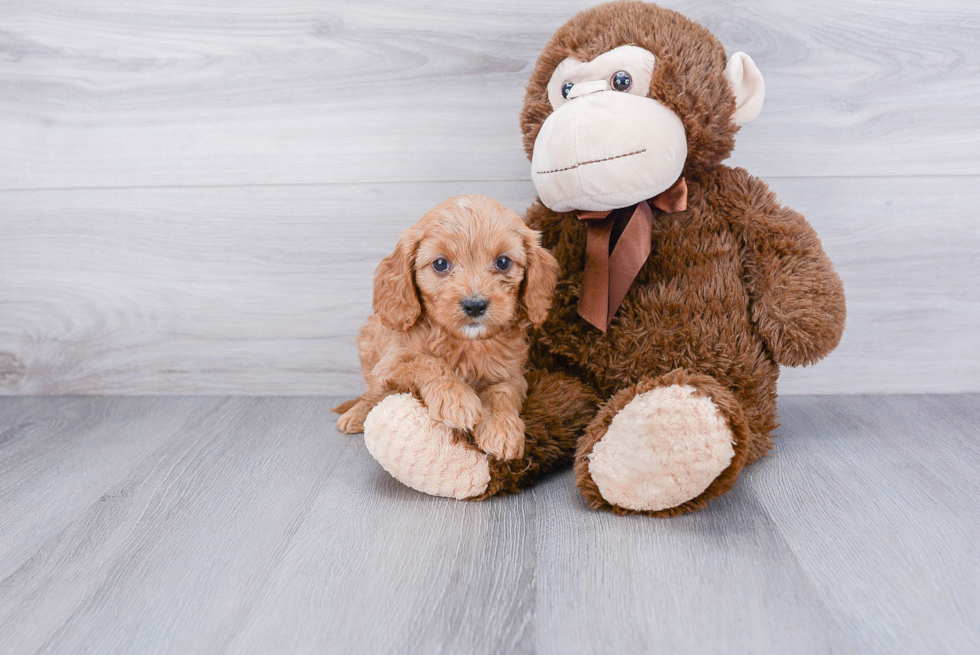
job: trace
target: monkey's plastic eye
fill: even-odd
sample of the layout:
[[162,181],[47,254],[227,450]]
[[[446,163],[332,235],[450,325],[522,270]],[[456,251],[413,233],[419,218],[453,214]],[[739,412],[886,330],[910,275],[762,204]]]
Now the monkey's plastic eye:
[[632,88],[632,79],[629,73],[621,70],[614,74],[611,79],[611,87],[617,91],[626,92]]
[[438,258],[431,264],[434,270],[439,273],[444,273],[448,271],[450,267],[450,264],[448,260],[444,258]]
[[563,84],[561,90],[562,95],[564,99],[567,99],[570,92],[573,87],[574,86],[572,82],[568,81]]
[[507,256],[501,256],[496,259],[495,266],[498,271],[505,272],[509,270],[512,265],[512,261]]

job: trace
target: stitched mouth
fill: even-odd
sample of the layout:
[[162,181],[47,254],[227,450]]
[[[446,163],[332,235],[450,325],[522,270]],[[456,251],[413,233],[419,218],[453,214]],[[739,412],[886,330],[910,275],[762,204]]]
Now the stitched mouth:
[[579,162],[571,166],[563,168],[546,171],[538,171],[537,174],[541,175],[566,171],[575,169],[586,165],[604,162],[627,157],[644,153],[646,150],[645,148],[640,150],[635,151],[615,156],[599,159],[581,162]]

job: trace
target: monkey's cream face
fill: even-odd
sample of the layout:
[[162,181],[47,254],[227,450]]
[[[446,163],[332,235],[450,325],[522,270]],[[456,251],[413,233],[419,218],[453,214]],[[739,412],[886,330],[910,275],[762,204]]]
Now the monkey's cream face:
[[[547,96],[553,110],[541,125],[533,146],[532,159],[532,180],[543,203],[554,211],[602,211],[625,207],[653,197],[670,188],[682,174],[688,155],[684,124],[677,113],[650,95],[658,58],[650,51],[634,45],[624,45],[606,52],[587,62],[568,57],[555,68],[547,86]],[[765,86],[761,73],[747,53],[737,52],[729,58],[724,74],[734,93],[735,109],[731,119],[739,127],[759,116],[765,96]]]
[[548,85],[548,97],[554,111],[543,123],[534,144],[532,159],[532,180],[543,203],[552,210],[561,212],[577,210],[600,211],[629,206],[665,191],[681,176],[687,156],[686,134],[680,118],[663,104],[648,96],[656,59],[651,52],[636,46],[622,46],[604,53],[587,63],[568,57],[555,70]]

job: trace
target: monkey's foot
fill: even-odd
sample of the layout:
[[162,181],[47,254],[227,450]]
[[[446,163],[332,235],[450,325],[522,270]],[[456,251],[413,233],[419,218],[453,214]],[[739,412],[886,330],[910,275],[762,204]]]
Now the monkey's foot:
[[[580,440],[576,469],[579,488],[593,507],[610,509],[618,513],[677,514],[704,506],[708,498],[728,490],[737,476],[737,469],[727,475],[731,480],[719,479],[730,467],[735,456],[734,437],[730,420],[708,396],[689,384],[670,384],[662,387],[642,383],[613,397]],[[712,493],[705,493],[717,480]]]
[[455,440],[451,428],[431,418],[425,406],[410,394],[389,395],[372,409],[364,423],[364,439],[368,451],[390,475],[412,489],[431,495],[460,499],[472,498],[485,492],[490,482],[490,473],[488,456],[470,444]]

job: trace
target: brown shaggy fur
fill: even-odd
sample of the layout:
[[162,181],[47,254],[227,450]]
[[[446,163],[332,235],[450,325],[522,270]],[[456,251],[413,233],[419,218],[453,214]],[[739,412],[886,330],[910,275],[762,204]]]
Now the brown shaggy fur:
[[[523,456],[525,426],[519,415],[528,387],[523,373],[527,352],[526,332],[529,324],[541,325],[546,316],[559,268],[553,257],[539,245],[539,234],[525,226],[520,217],[488,197],[468,196],[441,202],[403,235],[394,253],[379,263],[375,278],[373,314],[358,338],[361,363],[367,386],[365,394],[336,408],[340,430],[349,433],[361,432],[368,412],[388,394],[402,392],[416,393],[426,405],[432,418],[470,435],[484,451],[504,461]],[[489,302],[484,314],[475,318],[466,314],[461,303],[466,298],[482,298]],[[449,269],[441,273],[432,264],[440,259],[447,261]],[[509,268],[496,265],[500,257],[510,259]]]
[[490,460],[491,481],[485,492],[472,500],[478,500],[502,493],[516,493],[560,465],[567,464],[575,450],[578,436],[587,426],[599,406],[599,399],[594,391],[574,378],[560,373],[548,373],[539,370],[528,373],[529,393],[521,414],[524,420],[526,445],[524,456],[517,460],[508,461]]
[[[586,458],[616,412],[639,392],[681,381],[712,399],[729,422],[736,439],[734,460],[700,497],[655,515],[673,515],[697,509],[734,486],[741,468],[769,451],[775,419],[776,384],[780,365],[808,365],[827,355],[840,341],[845,317],[843,287],[812,228],[801,215],[780,205],[766,185],[743,170],[721,165],[734,146],[734,95],[724,75],[726,59],[723,47],[707,30],[672,11],[640,2],[616,2],[583,11],[559,29],[544,49],[528,84],[521,125],[529,158],[541,123],[552,113],[545,88],[554,68],[569,55],[585,61],[618,46],[632,44],[651,50],[658,59],[648,95],[677,112],[686,129],[689,155],[684,172],[690,193],[686,212],[655,214],[652,251],[605,335],[577,315],[582,284],[587,227],[573,214],[558,214],[536,202],[525,217],[560,263],[562,272],[549,317],[541,329],[532,332],[530,366],[541,371],[530,378],[549,381],[539,390],[533,384],[523,415],[529,434],[524,458],[493,468],[492,491],[516,491],[550,467],[571,461],[577,444],[577,483],[591,506],[626,512],[603,501],[589,475]],[[594,399],[608,399],[596,416]]]

